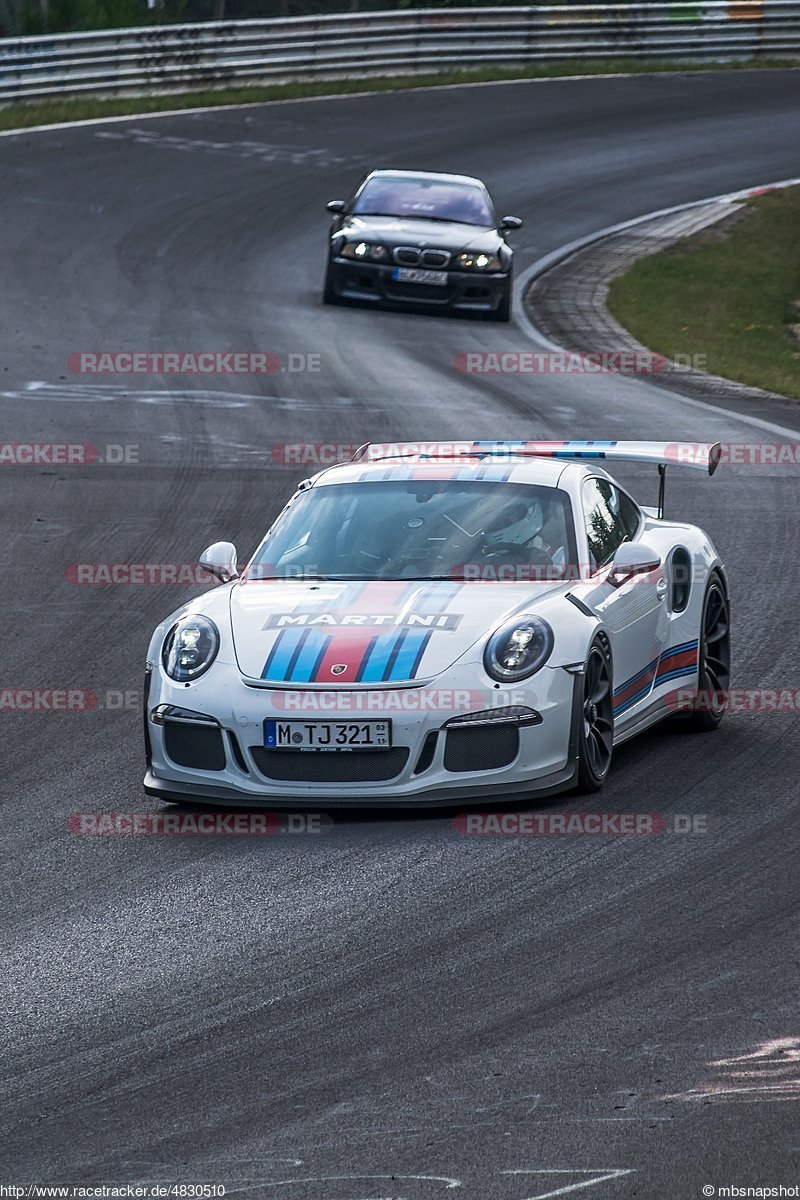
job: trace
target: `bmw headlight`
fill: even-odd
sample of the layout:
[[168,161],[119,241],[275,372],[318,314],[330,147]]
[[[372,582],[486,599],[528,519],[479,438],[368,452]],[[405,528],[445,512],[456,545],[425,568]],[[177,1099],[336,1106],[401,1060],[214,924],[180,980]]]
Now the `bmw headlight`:
[[495,272],[503,269],[498,255],[490,255],[483,252],[464,252],[457,257],[456,264],[459,269]]
[[162,649],[162,660],[165,671],[174,680],[180,682],[189,682],[199,677],[211,666],[217,655],[220,641],[217,626],[209,619],[201,615],[185,616],[172,627],[165,639]]
[[487,644],[484,654],[484,666],[489,676],[499,682],[516,682],[531,676],[543,666],[552,652],[554,640],[550,624],[538,617],[515,619],[494,633]]
[[339,253],[341,257],[364,261],[378,261],[385,260],[388,256],[386,247],[381,244],[371,243],[364,241],[346,241]]

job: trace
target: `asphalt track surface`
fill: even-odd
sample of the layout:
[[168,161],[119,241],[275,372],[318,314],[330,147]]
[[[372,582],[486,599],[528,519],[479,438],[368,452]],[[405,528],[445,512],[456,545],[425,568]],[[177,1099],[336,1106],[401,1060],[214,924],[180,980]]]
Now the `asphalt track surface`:
[[[797,976],[797,715],[738,714],[710,737],[658,730],[621,749],[601,797],[551,801],[546,810],[704,815],[706,833],[658,836],[467,838],[453,833],[450,814],[340,814],[322,837],[80,837],[66,833],[68,813],[158,809],[142,797],[139,691],[149,629],[197,588],[75,586],[64,577],[70,562],[190,562],[209,541],[230,537],[246,555],[301,472],[270,461],[273,443],[435,437],[621,437],[790,441],[630,379],[459,375],[452,361],[461,350],[531,348],[523,326],[320,306],[326,199],[342,195],[365,168],[383,164],[474,173],[485,177],[501,208],[526,220],[516,239],[518,269],[574,237],[660,207],[799,174],[800,75],[763,72],[534,83],[265,106],[24,135],[0,140],[0,381],[3,442],[59,441],[138,446],[138,465],[4,467],[3,686],[96,689],[101,705],[83,713],[3,713],[3,971],[8,988],[3,1081],[3,1176],[17,1182],[85,1184],[161,1180],[226,1184],[229,1193],[300,1200],[438,1199],[515,1200],[546,1195],[695,1198],[704,1186],[798,1184]],[[672,472],[667,511],[705,525],[729,565],[735,618],[735,685],[790,688],[798,684],[797,468],[728,467],[713,478]],[[194,350],[211,348],[321,355],[320,371],[212,379],[82,378],[66,371],[74,350]],[[759,415],[800,430],[798,410],[778,403]],[[625,475],[645,504],[656,495],[651,472]]]

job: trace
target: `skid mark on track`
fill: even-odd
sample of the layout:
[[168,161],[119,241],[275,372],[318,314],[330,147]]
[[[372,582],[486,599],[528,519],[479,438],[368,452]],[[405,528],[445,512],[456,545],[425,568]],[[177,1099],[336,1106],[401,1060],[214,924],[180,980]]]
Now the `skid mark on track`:
[[666,1100],[714,1102],[774,1102],[800,1099],[800,1037],[785,1037],[766,1040],[749,1053],[710,1061],[707,1066],[718,1073],[718,1077],[685,1092],[665,1096]]
[[200,404],[226,409],[247,407],[263,398],[254,394],[201,389],[194,390],[180,389],[154,389],[134,390],[123,384],[105,383],[96,384],[82,383],[51,384],[43,381],[30,381],[20,390],[0,390],[0,398],[14,401],[29,400],[32,394],[42,400],[58,402],[87,403],[128,402],[153,405],[165,405],[180,402]]

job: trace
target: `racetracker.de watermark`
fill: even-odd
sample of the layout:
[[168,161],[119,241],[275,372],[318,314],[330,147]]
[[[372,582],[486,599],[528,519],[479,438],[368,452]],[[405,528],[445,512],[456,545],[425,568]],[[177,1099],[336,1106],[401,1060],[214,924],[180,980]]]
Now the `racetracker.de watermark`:
[[0,466],[42,466],[75,467],[102,465],[135,465],[139,463],[139,444],[101,444],[63,441],[59,442],[0,442]]
[[707,814],[672,814],[625,812],[477,812],[460,814],[454,818],[452,825],[455,832],[463,836],[648,836],[668,834],[703,834],[709,831]]
[[[494,444],[478,447],[465,440],[435,441],[412,443],[360,443],[329,440],[322,442],[275,443],[270,450],[271,461],[277,465],[297,467],[324,467],[351,462],[359,450],[363,450],[364,465],[376,460],[393,459],[400,466],[402,459],[427,459],[434,468],[438,459],[449,461],[456,459],[478,463],[481,458],[493,460],[537,457],[537,444],[541,456],[569,457],[569,446],[548,443]],[[715,462],[728,466],[800,466],[800,442],[722,442],[715,454]],[[708,443],[667,443],[664,448],[664,462],[680,465],[708,465]],[[576,456],[591,456],[589,447]],[[603,458],[602,447],[598,447],[597,458]]]
[[245,375],[319,373],[323,366],[321,353],[292,352],[281,354],[270,351],[232,351],[202,350],[198,351],[104,351],[98,352],[74,351],[67,359],[67,368],[72,374],[93,375]]
[[275,710],[287,712],[356,713],[423,713],[427,712],[466,713],[524,705],[529,698],[524,691],[500,692],[488,689],[431,688],[430,687],[356,691],[352,690],[333,691],[292,689],[272,690],[265,694]]
[[95,562],[91,563],[70,563],[64,569],[64,578],[70,584],[86,586],[158,586],[173,585],[210,587],[219,583],[218,579],[198,563]]
[[306,834],[318,835],[330,831],[334,822],[324,813],[231,812],[207,810],[194,812],[105,812],[71,813],[67,815],[66,827],[70,834],[81,836],[272,836]]
[[459,373],[487,375],[514,374],[540,375],[545,374],[605,374],[648,375],[696,370],[706,371],[707,354],[677,354],[670,358],[644,350],[611,349],[602,351],[581,353],[566,351],[464,351],[454,357],[453,366]]

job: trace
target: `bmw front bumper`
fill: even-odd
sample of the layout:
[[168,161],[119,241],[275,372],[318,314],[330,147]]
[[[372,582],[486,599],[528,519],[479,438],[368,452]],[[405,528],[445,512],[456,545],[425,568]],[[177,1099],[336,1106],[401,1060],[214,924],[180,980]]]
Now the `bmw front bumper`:
[[330,279],[335,294],[343,299],[404,306],[451,308],[460,311],[493,312],[497,309],[510,286],[510,277],[507,272],[483,273],[447,270],[447,284],[437,285],[399,282],[392,277],[396,267],[390,264],[370,263],[336,257],[329,260]]

